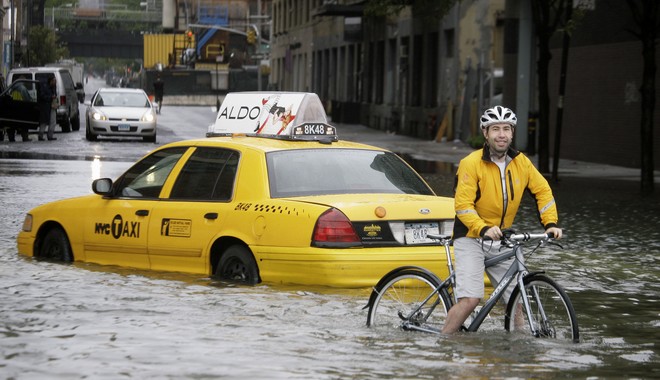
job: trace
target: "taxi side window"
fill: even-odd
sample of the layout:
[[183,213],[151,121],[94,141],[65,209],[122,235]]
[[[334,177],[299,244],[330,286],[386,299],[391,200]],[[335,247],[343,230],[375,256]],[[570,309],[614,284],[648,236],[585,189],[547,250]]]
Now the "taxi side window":
[[116,183],[115,194],[122,197],[137,198],[158,198],[162,188],[172,169],[187,149],[186,147],[180,147],[158,151],[144,158],[127,171]]
[[175,199],[198,200],[208,200],[227,201],[232,198],[233,191],[239,157],[237,152],[225,149],[209,148],[197,148],[185,165],[178,177],[173,187],[170,198]]

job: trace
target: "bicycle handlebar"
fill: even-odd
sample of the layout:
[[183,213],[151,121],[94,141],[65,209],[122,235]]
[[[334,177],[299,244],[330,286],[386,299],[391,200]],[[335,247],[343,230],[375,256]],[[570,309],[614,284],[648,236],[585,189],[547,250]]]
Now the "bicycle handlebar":
[[554,238],[554,233],[521,233],[519,234],[512,234],[508,236],[505,235],[501,240],[506,240],[506,239],[518,241],[526,241],[540,239],[550,239]]
[[[503,241],[509,240],[520,241],[525,241],[541,239],[554,239],[554,233],[523,233],[517,234],[509,230],[507,234],[506,231],[504,235],[501,239]],[[443,241],[444,240],[450,240],[452,236],[448,235],[432,234],[430,233],[426,236],[432,239]],[[486,237],[484,240],[493,240]]]

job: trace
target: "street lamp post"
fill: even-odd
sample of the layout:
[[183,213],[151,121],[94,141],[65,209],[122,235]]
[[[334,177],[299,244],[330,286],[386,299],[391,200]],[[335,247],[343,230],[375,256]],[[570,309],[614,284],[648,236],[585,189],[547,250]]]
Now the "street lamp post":
[[219,94],[219,72],[218,67],[219,63],[222,59],[222,55],[220,54],[216,56],[215,68],[216,70],[216,87],[215,92],[216,90],[216,112],[219,112],[220,107]]
[[[257,55],[260,54],[262,41],[261,36],[261,0],[258,0],[257,7],[257,13],[259,17],[258,22],[257,45]],[[261,63],[261,59],[260,55],[258,55],[257,62],[257,67],[258,91],[262,91],[262,86]]]
[[11,0],[10,5],[11,9],[10,28],[10,47],[11,51],[10,56],[10,69],[14,67],[14,50],[15,28],[15,21],[16,17],[15,15],[14,0]]

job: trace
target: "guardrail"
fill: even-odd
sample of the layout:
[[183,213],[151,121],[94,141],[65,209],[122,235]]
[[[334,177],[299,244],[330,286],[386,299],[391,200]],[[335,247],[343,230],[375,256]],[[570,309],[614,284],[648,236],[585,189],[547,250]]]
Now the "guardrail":
[[53,8],[45,10],[45,16],[46,24],[51,26],[56,24],[59,20],[106,20],[126,22],[162,23],[162,12],[159,10],[152,11],[140,10],[131,10],[125,9],[121,10],[109,9],[87,8]]

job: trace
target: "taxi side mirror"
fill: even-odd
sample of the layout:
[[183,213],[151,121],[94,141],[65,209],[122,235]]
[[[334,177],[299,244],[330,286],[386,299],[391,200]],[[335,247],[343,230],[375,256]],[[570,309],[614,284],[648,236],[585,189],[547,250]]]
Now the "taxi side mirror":
[[101,178],[93,181],[92,186],[92,188],[93,192],[100,195],[107,196],[111,194],[112,186],[112,180],[109,178]]

